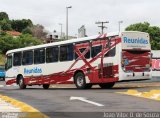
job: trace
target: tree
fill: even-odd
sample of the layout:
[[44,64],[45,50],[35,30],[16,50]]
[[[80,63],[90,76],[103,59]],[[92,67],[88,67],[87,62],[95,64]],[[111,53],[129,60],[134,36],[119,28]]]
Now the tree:
[[22,30],[23,35],[24,34],[31,34],[32,35],[31,27],[28,27]]
[[24,34],[22,35],[16,39],[18,42],[18,46],[16,47],[21,48],[31,46],[42,44],[42,43],[43,42],[38,39],[34,37],[31,36],[33,35],[28,34]]
[[38,39],[45,40],[46,38],[47,32],[44,31],[44,27],[42,25],[36,24],[38,25],[34,25],[31,29],[33,38],[34,37],[37,37]]
[[5,20],[3,19],[8,20],[9,20],[8,14],[5,12],[0,12],[0,20]]
[[14,38],[11,36],[7,34],[4,35],[3,34],[0,38],[0,45],[1,43],[0,48],[0,52],[2,52],[4,54],[9,50],[20,48],[26,47],[29,46],[38,45],[43,43],[38,39],[31,36],[33,35],[26,34],[22,34],[20,37]]
[[145,23],[139,23],[133,24],[129,26],[124,30],[129,31],[140,31],[149,33],[151,42],[151,45],[152,49],[156,50],[160,50],[160,28],[156,26],[149,26],[151,25],[147,22],[143,22]]
[[33,25],[32,21],[29,19],[23,19],[21,20],[11,20],[11,25],[13,30],[20,32],[21,32],[28,27],[32,27]]
[[1,30],[8,31],[8,30],[12,30],[12,29],[11,25],[9,21],[5,19],[4,19],[0,21]]

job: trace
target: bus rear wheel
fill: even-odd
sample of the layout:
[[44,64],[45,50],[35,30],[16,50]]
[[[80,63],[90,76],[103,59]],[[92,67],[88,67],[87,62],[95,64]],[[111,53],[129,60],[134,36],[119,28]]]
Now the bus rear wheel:
[[50,85],[48,84],[43,84],[43,88],[46,89],[48,89]]
[[22,89],[26,89],[26,85],[25,85],[23,76],[20,76],[18,80],[19,88]]
[[81,72],[79,72],[75,75],[74,80],[75,84],[78,89],[90,89],[92,86],[92,84],[87,84],[85,79],[85,75]]
[[113,87],[115,83],[116,82],[113,82],[109,83],[102,83],[98,85],[103,89],[109,89]]

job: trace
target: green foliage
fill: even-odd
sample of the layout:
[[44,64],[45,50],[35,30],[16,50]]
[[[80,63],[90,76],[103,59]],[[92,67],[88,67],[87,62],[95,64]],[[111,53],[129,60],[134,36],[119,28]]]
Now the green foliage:
[[42,42],[38,39],[34,37],[31,36],[33,35],[28,34],[24,34],[19,37],[17,39],[19,43],[17,47],[21,48],[31,46],[42,44]]
[[1,30],[7,31],[12,30],[12,29],[11,25],[9,21],[5,19],[1,20],[0,21]]
[[22,19],[16,20],[10,20],[8,14],[4,12],[0,12],[0,30],[5,31],[13,31],[11,30],[21,32],[23,34],[30,34],[34,37],[36,37],[41,40],[45,40],[46,38],[47,32],[45,32],[44,27],[41,25],[33,25],[32,21],[29,19],[24,19],[20,20]]
[[160,28],[156,26],[149,26],[151,25],[147,22],[143,22],[145,23],[139,23],[133,24],[129,26],[124,30],[129,31],[140,31],[149,33],[151,42],[151,46],[153,50],[160,50]]
[[22,32],[24,34],[32,34],[32,31],[30,27],[26,27],[28,28],[23,29]]
[[5,55],[1,54],[0,55],[0,65],[5,65]]
[[21,20],[12,20],[11,23],[12,29],[16,31],[21,32],[28,27],[32,27],[33,25],[31,20],[29,19],[23,19]]
[[35,38],[28,34],[24,34],[19,37],[15,38],[14,38],[11,36],[6,34],[6,35],[1,36],[0,39],[0,45],[1,43],[0,47],[0,51],[4,54],[9,50],[20,48],[27,47],[27,46],[31,46],[35,45],[42,44],[42,43],[39,39]]
[[3,19],[8,20],[9,20],[8,14],[5,12],[0,12],[0,20],[5,20]]

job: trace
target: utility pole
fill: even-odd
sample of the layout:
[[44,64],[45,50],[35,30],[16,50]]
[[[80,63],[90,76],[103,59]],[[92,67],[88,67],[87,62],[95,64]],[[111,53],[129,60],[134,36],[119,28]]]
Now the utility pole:
[[104,31],[104,28],[108,28],[107,27],[103,25],[110,22],[109,21],[101,22],[99,21],[94,24],[102,24],[99,26],[97,26],[101,28],[101,32],[103,35]]

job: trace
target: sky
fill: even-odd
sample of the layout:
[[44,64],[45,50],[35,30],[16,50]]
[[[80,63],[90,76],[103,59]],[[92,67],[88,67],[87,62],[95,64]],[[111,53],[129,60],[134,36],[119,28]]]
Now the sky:
[[146,22],[148,22],[152,25],[160,26],[160,0],[0,0],[0,12],[7,12],[11,20],[12,19],[23,19],[23,18],[32,20],[34,24],[42,24],[45,28],[47,30],[51,32],[55,30],[60,33],[61,29],[59,23],[62,23],[64,33],[66,30],[66,7],[68,6],[72,6],[72,7],[68,12],[68,17],[69,17],[68,21],[69,35],[76,36],[78,33],[78,28],[79,28],[83,25],[85,25],[87,35],[89,36],[94,35],[101,31],[97,24],[95,24],[95,22],[100,21],[109,21],[109,23],[105,24],[108,28],[104,30],[105,33],[118,31],[118,21],[124,21],[121,25],[121,29],[122,31],[128,26],[131,24],[148,21]]

